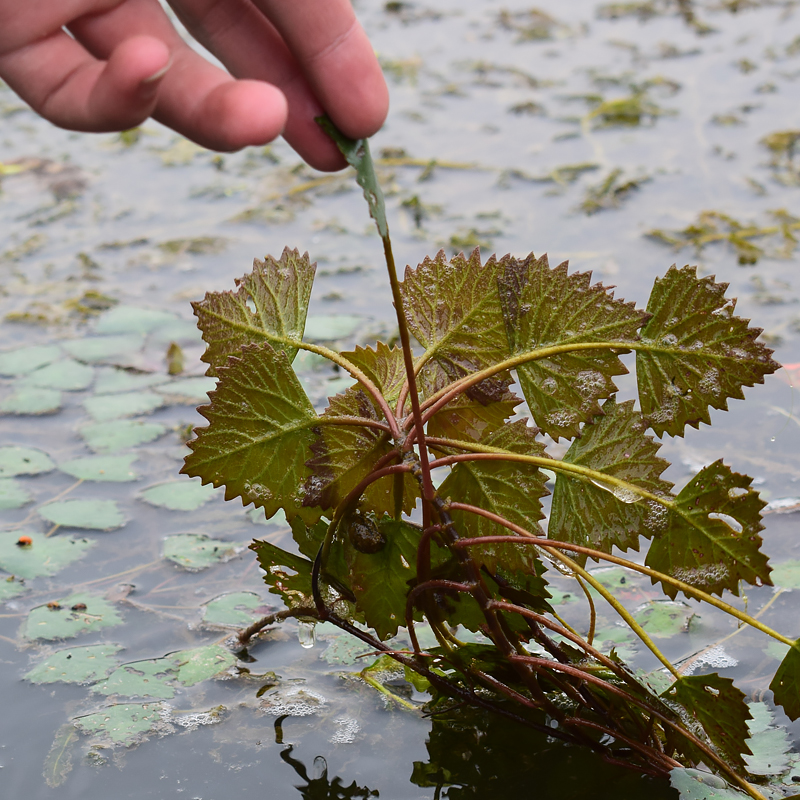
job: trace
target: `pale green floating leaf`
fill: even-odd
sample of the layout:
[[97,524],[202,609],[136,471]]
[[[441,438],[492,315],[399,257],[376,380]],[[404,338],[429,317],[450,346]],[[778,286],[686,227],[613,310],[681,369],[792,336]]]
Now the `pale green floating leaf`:
[[[71,537],[56,536],[48,538],[43,533],[16,530],[16,531],[0,532],[0,568],[20,578],[27,579],[53,575],[70,564],[83,557],[87,550],[93,546],[93,542],[85,539],[75,539]],[[20,547],[18,543],[22,536],[31,538],[31,544]]]
[[264,510],[262,507],[253,506],[245,510],[245,514],[250,521],[256,524],[272,527],[283,527],[288,528],[289,526],[283,509],[279,509],[270,519],[266,518]]
[[771,638],[764,649],[767,654],[779,661],[783,661],[787,654],[790,646]]
[[145,334],[159,327],[179,322],[180,318],[168,312],[126,305],[118,305],[101,316],[94,329],[96,334]]
[[190,479],[166,482],[154,485],[144,490],[141,495],[142,499],[154,506],[163,507],[171,510],[194,511],[209,501],[217,490],[211,485],[202,485],[199,480]]
[[175,688],[170,683],[174,676],[175,669],[170,660],[163,658],[126,663],[120,666],[105,680],[95,685],[92,691],[96,693],[107,695],[119,695],[125,697],[148,697],[158,699],[169,699],[175,696]]
[[238,627],[247,626],[266,614],[265,604],[257,593],[250,592],[232,592],[215,598],[204,605],[203,621],[205,625],[228,627]]
[[132,468],[132,463],[138,459],[136,455],[109,456],[104,455],[78,458],[62,463],[59,468],[63,472],[81,480],[104,482],[126,482],[138,480],[139,476]]
[[22,507],[31,501],[32,497],[28,491],[17,481],[12,478],[0,478],[0,510],[8,510]]
[[72,752],[79,734],[73,723],[66,723],[57,730],[53,743],[44,763],[43,776],[48,787],[55,788],[63,784],[72,769]]
[[748,796],[731,788],[720,778],[715,775],[695,769],[676,768],[670,771],[670,782],[673,788],[679,792],[680,800],[742,800]]
[[49,472],[55,468],[55,464],[46,453],[38,449],[15,446],[0,447],[0,477],[11,477],[21,475],[34,475]]
[[95,363],[106,361],[133,354],[140,350],[144,342],[140,335],[129,334],[127,335],[107,336],[69,340],[63,343],[64,349],[74,358],[83,362]]
[[74,683],[87,683],[96,681],[104,677],[118,664],[114,655],[122,649],[122,645],[112,644],[98,644],[72,648],[57,651],[36,666],[25,675],[24,679],[36,684],[44,684],[57,682]]
[[364,317],[353,315],[318,315],[307,317],[303,338],[308,341],[332,341],[347,338],[353,335],[366,321]]
[[786,589],[793,589],[800,588],[800,560],[790,560],[775,565],[770,576],[774,586]]
[[154,330],[151,335],[151,343],[167,345],[172,342],[183,343],[191,343],[195,342],[200,343],[202,340],[202,334],[195,322],[180,319],[176,319],[175,321],[159,327]]
[[94,377],[94,368],[72,359],[61,359],[55,362],[35,370],[21,379],[18,385],[26,387],[35,387],[65,391],[80,391],[85,389],[91,384]]
[[325,383],[323,389],[327,397],[331,397],[344,392],[355,385],[353,379],[349,377],[343,377],[330,380]]
[[157,729],[163,725],[161,703],[152,703],[140,704],[120,704],[110,706],[99,712],[75,718],[74,723],[81,731],[110,741],[110,743],[128,746],[137,743],[148,733]]
[[88,500],[72,499],[48,503],[39,509],[40,516],[49,521],[62,526],[107,531],[115,529],[124,525],[127,521],[114,500]]
[[134,392],[94,396],[86,399],[83,404],[90,415],[95,421],[102,422],[120,418],[148,414],[165,404],[164,398],[157,394],[145,391]]
[[782,774],[787,771],[790,765],[789,756],[791,749],[791,743],[784,727],[773,727],[773,716],[768,706],[761,701],[748,704],[752,718],[747,723],[750,736],[747,740],[747,744],[753,755],[743,754],[747,770],[751,775],[773,776]]
[[194,404],[209,403],[208,393],[214,390],[217,384],[216,379],[203,376],[179,379],[156,387],[156,391],[166,396],[179,398]]
[[321,653],[320,657],[329,664],[348,666],[357,663],[361,657],[375,650],[357,638],[341,633],[332,638],[325,649]]
[[61,355],[60,347],[53,345],[34,345],[0,352],[0,376],[15,376],[27,374],[41,367],[57,360]]
[[106,422],[91,423],[80,428],[80,433],[90,448],[95,451],[113,452],[133,447],[153,441],[164,434],[167,429],[163,424],[133,420],[120,419]]
[[665,600],[651,600],[639,608],[634,614],[634,618],[650,636],[658,638],[667,638],[687,630],[694,613],[691,607],[685,602]]
[[61,406],[61,392],[57,390],[24,386],[17,384],[13,393],[0,402],[0,412],[5,414],[22,416],[52,414],[58,411]]
[[236,547],[231,543],[212,539],[203,534],[178,534],[166,537],[164,544],[164,557],[189,571],[197,571],[208,568],[214,564],[227,560],[236,554]]
[[170,380],[166,374],[144,373],[137,373],[117,368],[109,367],[100,370],[95,383],[94,391],[95,395],[140,391]]
[[92,632],[119,624],[123,621],[112,604],[100,597],[84,593],[80,593],[34,608],[29,614],[23,626],[23,633],[26,638],[33,640],[55,640],[73,638],[83,633]]
[[27,587],[25,586],[23,581],[13,575],[9,576],[4,576],[0,575],[0,603],[4,602],[25,592]]
[[225,672],[237,662],[237,657],[229,650],[219,644],[214,644],[194,649],[176,652],[166,658],[177,667],[177,680],[184,686],[189,687],[201,682],[215,677]]

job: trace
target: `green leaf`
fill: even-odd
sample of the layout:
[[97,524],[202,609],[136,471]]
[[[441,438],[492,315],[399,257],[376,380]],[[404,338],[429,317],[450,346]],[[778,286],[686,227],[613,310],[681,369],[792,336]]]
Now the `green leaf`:
[[177,682],[186,687],[191,687],[201,682],[218,676],[228,671],[237,661],[237,657],[228,649],[218,644],[213,644],[205,646],[177,652],[165,657],[175,666]]
[[126,521],[125,517],[118,508],[116,502],[112,500],[87,500],[74,499],[52,502],[40,507],[38,511],[44,519],[61,526],[106,531],[114,530],[124,525]]
[[250,592],[231,592],[219,596],[203,605],[203,622],[205,626],[238,627],[247,626],[267,613],[264,603],[257,593]]
[[114,452],[150,442],[155,440],[166,432],[166,427],[158,423],[144,422],[136,420],[113,420],[106,422],[92,423],[81,427],[79,431],[89,447],[95,451],[101,451]]
[[663,695],[681,704],[693,718],[699,721],[711,741],[724,755],[729,762],[741,768],[745,767],[743,754],[751,755],[746,743],[748,735],[747,721],[752,717],[746,702],[744,693],[734,686],[732,679],[722,677],[714,673],[707,675],[680,676]]
[[63,463],[58,467],[61,471],[76,478],[89,481],[110,482],[126,482],[138,480],[139,475],[130,467],[137,458],[137,455],[124,455],[122,456],[91,456],[74,459]]
[[[482,460],[459,462],[438,490],[441,496],[478,507],[496,514],[536,535],[543,534],[539,521],[543,518],[541,498],[548,494],[545,484],[547,478],[536,466],[519,462]],[[508,543],[485,545],[471,548],[472,556],[494,573],[500,565],[510,571],[532,571],[537,575],[535,551],[529,547]],[[525,419],[507,424],[484,438],[481,444],[501,452],[541,457],[544,453],[544,447],[536,438],[538,431],[527,426]],[[484,517],[453,509],[450,514],[460,536],[506,535],[509,531]]]
[[774,568],[770,576],[774,586],[786,589],[800,589],[800,560],[794,559],[777,564]]
[[306,321],[304,337],[307,341],[330,342],[351,337],[365,323],[365,318],[360,316],[341,314],[333,315],[319,315],[309,316]]
[[[522,390],[537,426],[557,440],[561,436],[573,438],[579,435],[580,424],[601,413],[598,401],[609,397],[617,391],[612,378],[628,373],[617,354],[626,352],[625,343],[638,341],[638,331],[647,316],[632,304],[615,299],[611,290],[599,284],[591,285],[591,272],[569,274],[566,262],[550,270],[546,255],[538,259],[532,253],[524,261],[507,256],[498,263],[500,289],[509,344],[514,355],[529,354],[533,359],[516,367]],[[545,355],[548,349],[581,345],[596,342],[621,342],[618,348],[584,349]]]
[[279,261],[268,255],[264,261],[255,260],[253,271],[237,281],[238,292],[207,293],[204,300],[193,304],[199,327],[208,346],[201,359],[210,365],[206,375],[216,376],[218,368],[225,365],[229,356],[238,356],[242,347],[268,341],[274,348],[285,351],[289,364],[293,360],[303,335],[307,311],[316,265],[309,262],[308,253],[301,256],[298,251],[285,248]]
[[[443,250],[433,259],[427,258],[415,269],[407,268],[401,286],[405,314],[410,330],[426,350],[423,359],[434,362],[450,382],[504,360],[509,354],[498,284],[498,264],[493,256],[482,266],[477,247],[468,260],[460,253],[448,262]],[[507,390],[501,379],[495,378],[483,382],[467,391],[469,396],[487,401],[501,399]]]
[[[17,530],[12,532],[0,532],[0,568],[20,578],[27,579],[52,575],[83,557],[88,549],[93,546],[93,542],[83,539],[59,536],[49,538],[38,532]],[[21,535],[31,538],[31,544],[23,546],[18,545]]]
[[651,600],[636,610],[633,617],[650,636],[657,638],[669,638],[687,630],[690,620],[696,614],[690,606],[684,602],[665,600]]
[[211,424],[196,430],[197,438],[188,444],[193,453],[186,457],[182,472],[191,476],[199,476],[203,482],[226,487],[225,500],[241,497],[244,505],[251,502],[264,509],[268,519],[281,507],[289,520],[298,514],[311,523],[319,518],[319,510],[304,506],[305,484],[310,471],[305,464],[316,437],[314,430],[320,421],[290,365],[286,353],[274,350],[268,343],[243,346],[240,357],[230,357],[227,367],[219,367],[220,384],[211,396],[211,404],[198,410]]
[[355,365],[371,379],[389,403],[397,400],[401,389],[406,379],[404,360],[402,349],[397,346],[390,347],[382,342],[378,342],[373,350],[371,347],[357,347],[352,351],[342,352],[341,355]]
[[0,576],[0,603],[4,602],[25,592],[27,587],[25,586],[24,581],[12,575],[10,576]]
[[[645,562],[647,566],[692,585],[706,592],[720,594],[726,589],[737,595],[742,580],[754,585],[771,584],[770,571],[766,556],[759,550],[762,540],[759,533],[762,529],[760,511],[766,504],[750,486],[753,479],[733,472],[720,460],[700,471],[678,495],[668,516],[667,527],[652,542]],[[663,591],[674,600],[678,590],[664,582]]]
[[36,684],[46,684],[58,682],[84,684],[96,681],[104,677],[117,665],[116,654],[122,649],[122,645],[110,644],[97,644],[60,650],[54,653],[25,674],[24,679]]
[[100,369],[95,383],[94,390],[94,395],[111,394],[140,391],[168,381],[170,376],[163,374],[139,373],[133,373],[122,369],[105,367]]
[[191,404],[207,403],[210,392],[216,388],[216,380],[208,377],[189,377],[156,386],[155,391],[170,398],[175,398]]
[[114,745],[132,745],[141,740],[143,735],[156,730],[163,725],[161,703],[150,703],[140,704],[118,704],[106,707],[102,711],[75,718],[73,723],[84,733],[98,736]]
[[664,277],[656,280],[647,308],[651,316],[642,330],[643,348],[637,350],[636,367],[642,412],[656,433],[682,436],[686,424],[698,427],[700,422],[710,423],[708,408],[727,409],[727,398],[743,399],[742,387],[762,383],[764,375],[774,372],[781,366],[771,359],[771,351],[757,339],[762,330],[748,327],[748,320],[734,316],[735,301],[724,298],[727,283],[715,283],[712,277],[698,278],[694,267],[672,268]]
[[384,197],[374,170],[374,164],[372,160],[367,139],[352,140],[341,133],[327,116],[320,116],[315,119],[337,146],[349,165],[356,170],[356,181],[362,189],[369,208],[370,217],[375,221],[380,237],[386,239],[389,235],[384,202]]
[[784,727],[774,727],[772,712],[764,702],[753,702],[748,705],[752,716],[748,723],[749,737],[746,742],[753,755],[744,755],[748,773],[752,775],[772,776],[784,774],[790,767],[789,755],[793,747]]
[[406,522],[384,517],[377,524],[385,544],[376,552],[369,553],[361,552],[354,547],[347,548],[347,556],[350,569],[351,588],[356,598],[356,608],[364,613],[367,625],[374,629],[380,639],[384,640],[395,636],[399,626],[405,626],[406,599],[410,588],[410,583],[416,576],[417,547],[421,533],[419,528]]
[[711,773],[694,769],[676,768],[670,771],[670,785],[679,792],[680,800],[743,800],[748,796],[743,793],[736,791],[728,786],[723,779]]
[[198,509],[210,500],[215,494],[214,487],[202,484],[198,481],[192,480],[178,480],[155,484],[142,491],[141,498],[151,505],[172,510],[191,511]]
[[0,510],[8,510],[20,508],[24,506],[32,500],[31,494],[17,481],[12,478],[0,478]]
[[73,723],[66,723],[57,730],[53,743],[44,763],[43,776],[48,786],[52,788],[56,788],[64,783],[67,776],[72,770],[72,752],[79,733]]
[[60,347],[53,345],[34,345],[0,352],[0,375],[13,377],[30,373],[39,368],[55,361],[62,355]]
[[146,391],[101,395],[95,395],[84,400],[83,405],[94,420],[98,422],[104,422],[120,418],[148,414],[164,405],[166,400],[160,395]]
[[[548,534],[551,538],[611,553],[613,548],[639,550],[639,536],[651,537],[665,527],[667,510],[656,501],[643,499],[632,491],[599,479],[591,480],[564,473],[558,473],[554,490]],[[669,464],[657,455],[660,445],[644,433],[647,427],[642,417],[633,407],[633,400],[617,404],[610,398],[602,407],[603,416],[584,426],[581,437],[573,442],[562,460],[632,484],[654,495],[668,497],[672,484],[659,477]],[[585,556],[575,553],[572,557],[582,565],[586,560]]]
[[126,305],[117,305],[102,315],[93,330],[98,334],[145,334],[159,327],[177,322],[180,318],[168,312]]
[[78,391],[86,389],[91,383],[94,378],[94,368],[71,359],[61,359],[55,362],[30,372],[20,381],[19,386],[36,387],[65,391]]
[[166,537],[163,550],[164,558],[171,561],[189,571],[200,571],[213,565],[231,559],[236,553],[236,546],[228,542],[212,539],[203,534],[186,533],[173,535]]
[[23,627],[23,633],[26,638],[33,640],[54,640],[72,638],[80,634],[95,631],[120,624],[123,620],[111,604],[102,598],[83,593],[79,593],[32,609]]
[[46,453],[38,449],[18,446],[2,446],[0,450],[0,477],[6,478],[21,475],[35,475],[45,473],[55,469],[55,464]]
[[104,695],[118,695],[124,697],[147,697],[161,699],[171,699],[175,694],[175,689],[171,682],[174,671],[174,665],[167,658],[160,658],[126,663],[117,668],[107,679],[96,684],[93,688],[93,692]]
[[74,358],[79,361],[89,363],[109,362],[122,358],[128,358],[141,349],[144,340],[141,336],[133,334],[124,335],[106,336],[69,340],[63,343],[64,349]]
[[796,640],[789,649],[775,674],[769,687],[773,694],[774,702],[782,707],[789,719],[794,721],[800,717],[800,640]]
[[6,397],[0,404],[0,412],[12,415],[25,416],[51,414],[59,410],[61,406],[61,394],[58,390],[25,386],[21,384],[16,384],[14,393]]
[[[354,387],[330,399],[330,405],[319,419],[318,437],[311,447],[313,457],[306,462],[312,473],[306,482],[304,504],[328,509],[335,507],[371,472],[378,461],[395,449],[389,434],[378,429],[356,425],[324,424],[338,417],[350,416],[373,421],[382,421],[383,417],[375,408],[371,400],[361,388]],[[377,513],[395,513],[395,477],[390,475],[371,483],[362,495],[361,504]],[[408,473],[403,478],[403,509],[407,514],[413,509],[418,493],[418,484]]]
[[270,592],[280,595],[287,607],[313,606],[311,578],[313,562],[305,558],[285,551],[269,542],[256,540],[249,547],[256,553],[260,566],[265,573],[264,581],[270,588]]

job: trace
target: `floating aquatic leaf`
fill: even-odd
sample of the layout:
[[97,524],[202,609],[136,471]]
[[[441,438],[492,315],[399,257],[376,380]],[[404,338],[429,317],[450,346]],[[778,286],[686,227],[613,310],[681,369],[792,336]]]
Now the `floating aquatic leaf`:
[[680,768],[670,770],[670,782],[672,787],[679,792],[680,800],[743,800],[748,796],[731,788],[722,779],[711,773],[694,769]]
[[24,679],[37,684],[44,684],[58,682],[83,684],[99,680],[107,675],[117,664],[116,654],[123,648],[120,644],[98,644],[59,650],[46,658],[25,674]]
[[145,334],[159,327],[177,322],[179,318],[174,314],[160,310],[144,308],[126,305],[118,305],[102,315],[95,326],[94,330],[96,334]]
[[257,342],[268,342],[275,348],[285,351],[290,364],[298,350],[296,344],[302,340],[308,306],[316,265],[310,262],[307,253],[300,257],[299,251],[286,248],[279,261],[268,255],[264,261],[255,260],[253,271],[237,281],[238,292],[207,293],[203,301],[192,304],[208,348],[201,359],[210,365],[207,374],[214,377],[218,367],[223,366],[230,355],[239,355],[242,346]]
[[26,587],[24,581],[12,575],[8,576],[0,575],[0,602],[4,602],[26,591]]
[[94,368],[68,358],[59,360],[28,373],[25,377],[21,379],[18,385],[26,387],[35,387],[65,391],[78,391],[86,389],[91,383],[94,377]]
[[144,490],[141,494],[141,498],[152,505],[172,510],[189,511],[198,509],[212,498],[215,493],[214,487],[202,484],[195,480],[178,480],[156,484]]
[[175,687],[170,683],[174,672],[174,666],[167,658],[160,658],[126,663],[120,666],[110,674],[108,678],[96,684],[92,691],[99,694],[133,698],[134,697],[162,699],[169,699],[175,696]]
[[800,639],[791,645],[783,659],[769,686],[773,693],[774,702],[782,707],[787,716],[793,721],[800,717]]
[[142,336],[130,334],[128,335],[106,336],[68,340],[63,343],[63,347],[71,356],[79,361],[90,363],[107,362],[123,357],[129,357],[141,349],[143,342]]
[[95,421],[102,422],[120,418],[148,414],[165,404],[165,400],[163,396],[148,391],[141,391],[103,395],[97,395],[87,398],[83,404],[90,415]]
[[694,611],[688,604],[679,601],[661,600],[652,600],[635,611],[634,618],[650,636],[657,638],[666,638],[674,636],[687,630],[691,620],[695,615]]
[[150,335],[150,343],[155,344],[168,345],[172,342],[184,344],[202,344],[202,334],[195,321],[177,319],[174,321],[155,328]]
[[104,531],[114,530],[124,525],[126,521],[125,517],[118,507],[115,501],[95,499],[91,500],[71,499],[52,502],[40,507],[38,512],[43,518],[60,526],[81,528]]
[[25,375],[55,361],[61,357],[61,348],[55,345],[34,345],[0,352],[0,375],[7,376]]
[[169,536],[164,540],[164,558],[169,560],[190,571],[198,571],[231,558],[236,554],[236,546],[229,542],[212,539],[203,534],[186,533]]
[[710,424],[709,408],[727,409],[727,398],[744,398],[742,387],[762,383],[765,375],[779,369],[780,365],[771,359],[771,351],[757,339],[762,330],[748,327],[748,321],[733,315],[736,301],[724,298],[728,284],[714,282],[712,277],[698,278],[694,266],[679,269],[672,267],[664,277],[656,280],[647,308],[650,318],[641,331],[644,348],[637,350],[636,372],[642,411],[656,434],[682,435],[686,424],[698,427],[700,422]]
[[112,421],[93,423],[80,427],[80,433],[90,448],[95,451],[113,452],[133,447],[153,441],[165,433],[167,429],[164,425],[156,423],[122,419]]
[[22,475],[35,475],[48,472],[55,469],[55,464],[47,454],[39,449],[16,446],[5,446],[0,448],[0,477],[10,477]]
[[137,459],[137,455],[108,456],[102,455],[78,458],[62,463],[58,468],[63,472],[77,478],[89,481],[122,482],[135,481],[139,477],[132,467],[133,462]]
[[790,768],[789,755],[793,746],[784,727],[773,726],[773,714],[764,702],[753,702],[748,705],[752,716],[748,723],[749,736],[747,744],[752,754],[744,757],[748,773],[752,775],[772,776],[781,775]]
[[0,510],[9,510],[22,507],[33,500],[31,494],[17,481],[12,478],[0,478]]
[[144,373],[138,373],[112,367],[105,367],[99,369],[94,388],[94,395],[134,392],[143,390],[170,380],[169,376],[164,374]]
[[[559,473],[554,491],[548,535],[552,538],[610,553],[614,547],[638,550],[640,536],[650,538],[666,526],[667,510],[655,500],[645,500],[633,491],[601,479],[588,480],[583,476]],[[612,399],[603,404],[603,415],[592,424],[585,425],[581,437],[574,441],[562,460],[629,483],[656,496],[670,497],[671,484],[660,477],[669,463],[657,455],[660,445],[646,434],[647,427],[641,415],[634,409],[632,400],[617,405]],[[585,563],[586,558],[578,554],[573,556],[579,563]]]
[[[0,568],[20,578],[27,579],[54,574],[82,557],[94,543],[88,540],[62,536],[48,537],[38,532],[18,530],[11,532],[0,532]],[[19,543],[22,537],[30,538],[31,542],[21,547]]]
[[258,595],[252,592],[231,592],[215,598],[203,606],[203,621],[206,626],[240,627],[249,625],[264,615],[264,603]]
[[0,412],[12,415],[34,415],[53,414],[61,408],[61,392],[57,390],[25,386],[18,383],[14,388],[14,392],[0,402]]
[[90,594],[80,593],[39,606],[31,610],[23,627],[24,637],[33,640],[54,640],[72,638],[82,633],[93,632],[102,628],[114,626],[121,623],[122,619],[112,604],[102,598]]
[[787,589],[793,589],[800,588],[800,560],[791,560],[777,564],[774,568],[770,576],[774,586]]
[[173,664],[176,671],[176,680],[185,687],[189,687],[227,672],[237,661],[237,657],[228,649],[218,644],[213,644],[206,646],[177,652],[165,657]]
[[70,722],[61,726],[56,733],[53,743],[44,763],[43,775],[48,786],[52,788],[56,788],[64,783],[67,776],[72,771],[72,752],[79,734],[74,724]]
[[348,666],[359,662],[360,658],[369,653],[374,652],[374,648],[358,639],[346,634],[340,633],[328,640],[327,645],[319,656],[330,665],[341,665]]
[[75,718],[74,723],[82,732],[93,735],[107,741],[111,744],[129,746],[138,742],[147,734],[163,728],[165,724],[162,720],[162,704],[152,702],[141,704],[119,704],[106,707],[102,711]]
[[203,482],[226,487],[225,499],[241,497],[244,504],[251,502],[264,509],[268,519],[281,507],[291,517],[299,514],[311,522],[319,518],[320,510],[304,506],[303,488],[310,471],[305,463],[311,454],[310,449],[316,438],[315,430],[320,420],[296,378],[285,353],[263,344],[243,346],[240,357],[230,357],[227,366],[216,369],[221,379],[219,388],[212,393],[210,406],[201,407],[200,412],[210,423],[207,427],[196,429],[197,438],[187,444],[193,452],[186,458],[182,473],[201,477]]
[[[555,438],[579,436],[581,424],[602,413],[598,401],[609,397],[617,391],[613,378],[628,372],[618,357],[627,343],[639,341],[638,331],[647,316],[633,304],[615,298],[611,290],[599,284],[591,285],[591,273],[569,273],[567,262],[551,269],[545,255],[538,259],[532,254],[522,261],[506,255],[498,264],[501,298],[505,315],[505,327],[512,352],[519,355],[528,354],[533,359],[517,367],[520,385],[537,426]],[[581,344],[619,342],[620,347],[580,348]]]
[[217,382],[214,378],[204,377],[191,377],[172,381],[156,387],[156,391],[166,396],[177,397],[187,401],[193,404],[208,403],[209,401],[208,395],[217,387]]
[[340,315],[325,315],[309,316],[306,320],[304,338],[309,341],[333,341],[350,338],[365,321],[364,317],[344,314]]

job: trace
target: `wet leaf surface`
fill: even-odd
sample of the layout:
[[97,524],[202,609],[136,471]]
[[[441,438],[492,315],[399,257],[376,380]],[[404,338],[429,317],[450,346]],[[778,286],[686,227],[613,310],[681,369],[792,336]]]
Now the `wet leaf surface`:
[[257,593],[249,592],[232,592],[220,596],[206,603],[203,609],[203,624],[211,626],[234,627],[245,627],[266,614],[264,603]]
[[46,366],[41,367],[27,374],[20,382],[20,386],[35,387],[65,391],[78,391],[86,389],[94,379],[94,368],[70,359],[61,359]]
[[[47,537],[39,532],[23,531],[0,532],[0,568],[20,578],[27,579],[48,575],[53,575],[84,556],[94,543],[89,540],[63,536]],[[30,539],[30,543],[21,545],[19,541]]]
[[7,376],[25,375],[54,362],[61,356],[61,349],[56,345],[34,345],[0,352],[0,375]]
[[0,478],[0,510],[6,510],[20,508],[33,500],[31,494],[25,489],[21,483],[11,478]]
[[114,530],[124,525],[127,517],[120,511],[116,502],[112,500],[87,500],[71,499],[61,501],[51,502],[39,508],[39,513],[44,519],[61,526],[104,531]]
[[98,422],[103,422],[115,419],[151,413],[166,403],[163,396],[148,391],[139,391],[95,396],[87,398],[84,402],[84,406],[91,417]]
[[88,481],[111,482],[125,482],[137,480],[140,476],[132,469],[132,465],[138,457],[134,455],[124,455],[122,456],[90,456],[71,460],[60,464],[59,469],[63,472],[77,478]]
[[154,441],[166,432],[166,428],[163,424],[134,420],[122,419],[104,422],[92,423],[80,427],[80,433],[90,448],[95,451],[116,452]]
[[97,596],[84,593],[78,593],[38,606],[31,610],[23,626],[23,635],[29,640],[56,640],[73,638],[81,634],[91,632],[121,624],[123,620],[112,604]]
[[177,511],[190,511],[198,509],[210,500],[215,494],[214,487],[203,485],[197,480],[185,480],[170,481],[154,485],[142,491],[141,498],[151,505]]
[[212,539],[203,534],[194,534],[189,533],[169,536],[165,539],[163,553],[165,558],[190,571],[199,571],[226,560],[234,556],[236,552],[236,547],[230,543]]
[[21,475],[35,475],[48,472],[55,469],[55,464],[45,452],[34,448],[15,446],[0,447],[0,477],[6,478]]
[[24,678],[32,683],[43,684],[58,682],[83,684],[103,679],[119,662],[115,655],[123,648],[118,644],[98,644],[59,650],[46,658],[25,674]]
[[61,392],[53,389],[30,387],[18,384],[12,394],[5,397],[0,403],[0,412],[11,415],[37,415],[52,414],[60,410],[62,399]]

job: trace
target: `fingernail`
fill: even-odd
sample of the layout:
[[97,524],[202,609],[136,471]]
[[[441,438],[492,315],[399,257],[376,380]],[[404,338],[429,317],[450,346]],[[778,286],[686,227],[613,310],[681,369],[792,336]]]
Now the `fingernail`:
[[158,81],[165,75],[172,65],[172,59],[170,58],[166,65],[153,74],[149,76],[141,81],[141,85],[146,86],[154,83]]

